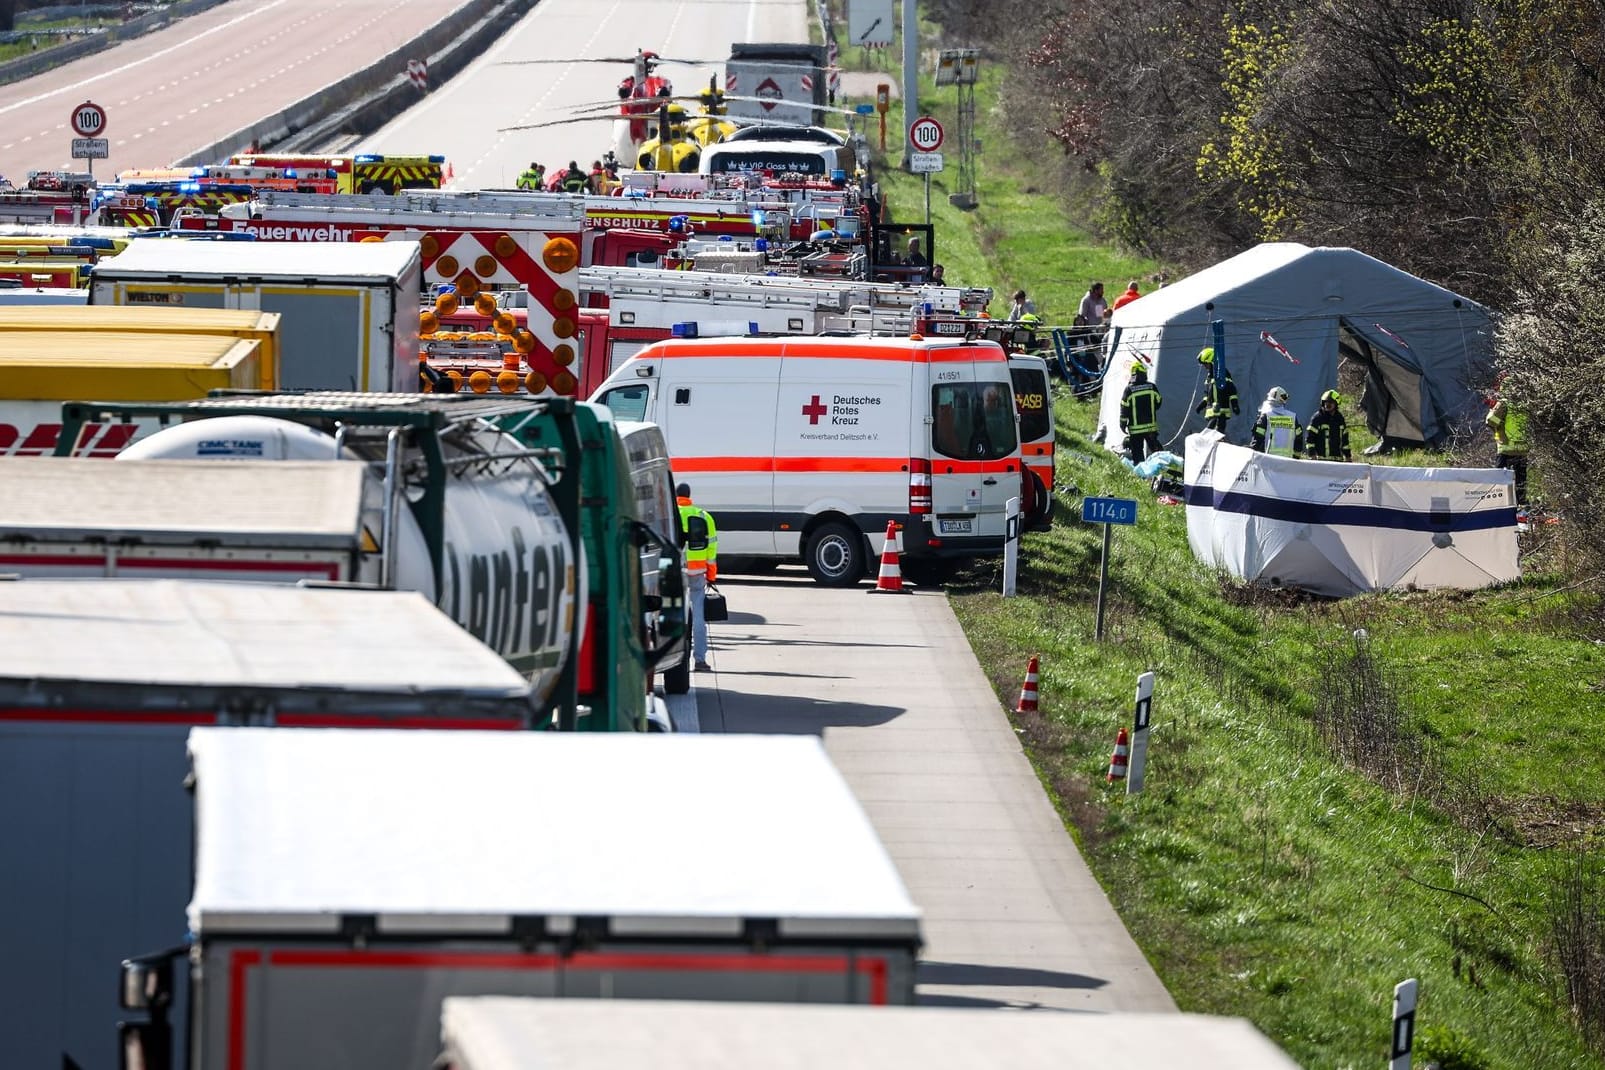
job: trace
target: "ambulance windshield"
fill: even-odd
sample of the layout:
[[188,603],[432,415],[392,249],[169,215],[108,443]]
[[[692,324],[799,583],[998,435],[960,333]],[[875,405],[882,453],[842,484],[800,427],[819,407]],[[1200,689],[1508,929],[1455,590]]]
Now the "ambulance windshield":
[[981,459],[1002,457],[1012,452],[1017,447],[1014,405],[1008,384],[1000,382],[961,382],[941,384],[933,388],[933,449],[941,455],[961,459]]

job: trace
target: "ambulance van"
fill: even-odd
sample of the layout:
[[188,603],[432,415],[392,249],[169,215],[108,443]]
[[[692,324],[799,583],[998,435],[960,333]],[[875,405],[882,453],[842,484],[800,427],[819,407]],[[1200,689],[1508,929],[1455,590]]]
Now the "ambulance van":
[[676,479],[689,483],[695,503],[715,515],[722,557],[804,562],[817,582],[829,586],[854,586],[878,561],[889,520],[902,525],[902,570],[912,579],[941,579],[959,560],[1003,552],[1007,499],[1024,495],[1022,458],[1009,367],[1001,346],[985,341],[927,339],[917,334],[900,338],[860,336],[677,338],[655,343],[631,357],[603,382],[591,400],[607,405],[622,420],[649,421],[662,427]]

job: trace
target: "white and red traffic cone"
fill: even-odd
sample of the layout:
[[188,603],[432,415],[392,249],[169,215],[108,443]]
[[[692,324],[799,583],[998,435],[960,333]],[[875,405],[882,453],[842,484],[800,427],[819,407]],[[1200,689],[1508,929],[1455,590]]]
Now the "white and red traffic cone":
[[1116,741],[1107,774],[1107,781],[1112,783],[1118,780],[1126,780],[1129,761],[1129,739],[1126,727],[1121,727],[1118,732]]
[[904,588],[900,569],[897,526],[895,521],[889,521],[882,553],[879,573],[874,592],[901,593],[910,593]]
[[1017,703],[1015,713],[1033,713],[1038,712],[1038,675],[1039,659],[1038,655],[1032,655],[1029,660],[1024,682]]

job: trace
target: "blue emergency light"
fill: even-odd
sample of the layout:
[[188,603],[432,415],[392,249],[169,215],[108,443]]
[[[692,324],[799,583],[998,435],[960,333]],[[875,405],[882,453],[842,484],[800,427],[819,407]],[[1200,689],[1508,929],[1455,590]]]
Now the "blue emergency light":
[[[699,337],[699,330],[697,321],[684,321],[671,325],[671,338],[694,339]],[[756,321],[746,321],[746,333],[755,336],[758,332],[758,325]],[[722,322],[716,326],[721,328],[720,333],[730,333],[721,329],[731,325]]]

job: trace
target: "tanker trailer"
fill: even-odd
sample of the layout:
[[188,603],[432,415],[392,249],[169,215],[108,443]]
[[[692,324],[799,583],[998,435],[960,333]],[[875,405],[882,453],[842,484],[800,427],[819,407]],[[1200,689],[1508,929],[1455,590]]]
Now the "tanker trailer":
[[[578,638],[611,621],[641,622],[640,544],[653,536],[633,520],[604,526],[590,544],[580,542],[580,438],[575,431],[558,445],[533,449],[500,429],[495,422],[544,404],[557,425],[573,431],[573,403],[566,400],[502,399],[455,395],[310,393],[294,395],[246,395],[168,404],[71,403],[63,407],[66,428],[86,420],[156,419],[167,426],[120,455],[120,460],[321,461],[340,457],[362,462],[377,488],[342,528],[352,565],[330,580],[421,591],[462,626],[529,676],[547,714],[543,726],[585,730],[639,730],[646,727],[648,657],[638,623],[582,652],[611,669],[581,673]],[[224,497],[251,497],[248,490],[200,502],[189,537],[216,548],[219,568],[237,568],[241,539],[260,539],[261,531],[232,532],[215,515]],[[586,591],[587,556],[604,557],[607,603],[595,604]],[[589,705],[581,706],[576,689],[582,675],[590,683]],[[108,511],[102,527],[122,524],[122,518]],[[121,552],[118,566],[126,575],[129,553]],[[97,531],[93,540],[106,544],[107,531]]]

